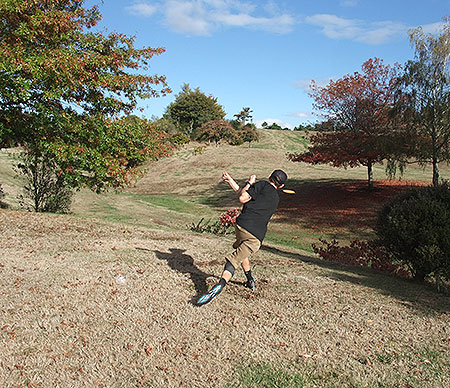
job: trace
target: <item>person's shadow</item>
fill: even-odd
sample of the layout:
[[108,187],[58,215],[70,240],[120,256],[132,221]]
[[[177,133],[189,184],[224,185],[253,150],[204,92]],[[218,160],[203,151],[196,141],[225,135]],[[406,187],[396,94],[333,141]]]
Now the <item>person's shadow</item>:
[[192,297],[190,302],[195,305],[199,297],[208,291],[208,286],[206,280],[209,277],[217,277],[217,276],[205,273],[196,266],[193,259],[190,255],[184,254],[185,250],[183,249],[170,248],[168,252],[154,251],[158,259],[167,261],[170,268],[184,274],[188,275],[194,284],[196,295]]

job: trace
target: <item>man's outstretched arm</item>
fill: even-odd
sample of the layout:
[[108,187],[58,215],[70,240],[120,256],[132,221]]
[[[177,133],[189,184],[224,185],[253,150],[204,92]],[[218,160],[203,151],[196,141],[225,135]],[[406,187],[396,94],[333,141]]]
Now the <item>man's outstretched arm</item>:
[[256,177],[255,175],[251,175],[249,179],[246,183],[242,189],[240,187],[234,179],[225,171],[224,171],[222,175],[222,179],[229,184],[232,189],[237,193],[239,197],[239,201],[242,203],[246,203],[252,199],[250,195],[246,192],[250,187],[252,185],[256,182]]

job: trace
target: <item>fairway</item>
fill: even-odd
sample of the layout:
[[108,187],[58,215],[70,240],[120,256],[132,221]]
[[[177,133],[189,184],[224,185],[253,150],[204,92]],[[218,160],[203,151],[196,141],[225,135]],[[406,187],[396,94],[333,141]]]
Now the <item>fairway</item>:
[[448,298],[424,286],[364,270],[330,264],[292,250],[268,245],[258,253],[253,262],[258,288],[254,295],[243,287],[243,275],[239,273],[218,299],[201,308],[194,306],[193,300],[208,287],[215,283],[222,267],[221,257],[229,250],[230,241],[210,236],[130,227],[64,216],[34,214],[7,210],[0,212],[0,225],[2,236],[0,259],[1,314],[0,343],[2,350],[0,385],[40,387],[58,386],[151,387],[253,387],[256,379],[283,381],[291,387],[399,387],[399,383],[412,387],[444,388],[449,385],[449,346],[447,329],[450,322]]
[[[391,197],[412,184],[427,184],[431,176],[429,170],[409,169],[402,181],[386,181],[382,165],[375,169],[375,191],[367,192],[364,169],[345,170],[322,166],[314,167],[287,161],[284,154],[304,140],[304,134],[263,130],[261,142],[252,147],[208,146],[202,154],[194,154],[195,145],[185,147],[169,158],[147,164],[145,177],[127,190],[97,195],[84,190],[77,193],[71,215],[36,214],[13,210],[1,210],[0,276],[2,325],[0,332],[2,351],[1,386],[208,387],[245,387],[282,385],[288,387],[447,387],[450,383],[450,347],[447,330],[450,320],[450,299],[430,287],[368,270],[320,261],[313,255],[310,244],[321,238],[335,237],[342,241],[373,236],[372,224],[378,208]],[[202,217],[213,220],[225,209],[239,207],[235,197],[219,178],[225,169],[242,183],[254,172],[259,179],[265,178],[274,168],[283,168],[289,175],[288,185],[296,194],[281,194],[280,207],[269,226],[267,239],[253,261],[258,288],[254,295],[243,287],[244,277],[240,270],[218,299],[200,309],[193,304],[196,298],[215,283],[223,267],[223,258],[230,250],[232,238],[191,232],[188,226]],[[13,154],[2,150],[1,178],[6,193],[19,193],[20,189],[12,174]],[[10,194],[6,199],[12,208],[18,205]],[[449,170],[442,166],[442,175],[448,177]],[[247,163],[239,163],[244,152]]]
[[2,40],[0,44],[0,388],[450,388],[450,22],[447,0],[413,1],[407,6],[390,1],[367,2],[354,0],[296,2],[224,0],[95,1],[77,0],[0,0]]

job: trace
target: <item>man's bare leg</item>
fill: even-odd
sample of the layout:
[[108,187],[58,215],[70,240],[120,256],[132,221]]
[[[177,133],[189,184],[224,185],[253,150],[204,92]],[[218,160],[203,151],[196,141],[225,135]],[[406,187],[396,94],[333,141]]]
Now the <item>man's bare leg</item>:
[[230,281],[233,275],[228,271],[226,270],[224,270],[221,276],[223,278],[224,278],[227,283]]
[[247,258],[241,263],[242,269],[243,267],[244,272],[246,272],[250,271],[251,268],[249,258]]

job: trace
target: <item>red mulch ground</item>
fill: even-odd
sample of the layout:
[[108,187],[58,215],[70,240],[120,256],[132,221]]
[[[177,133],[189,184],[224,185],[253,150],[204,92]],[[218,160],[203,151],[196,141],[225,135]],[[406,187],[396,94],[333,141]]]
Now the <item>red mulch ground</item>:
[[315,229],[319,228],[323,230],[339,228],[351,229],[360,228],[372,228],[378,212],[385,203],[395,196],[413,186],[425,186],[426,182],[390,180],[376,181],[372,191],[367,190],[367,181],[319,181],[294,184],[288,187],[296,191],[296,195],[282,194],[278,213],[284,222],[295,223],[302,222]]

